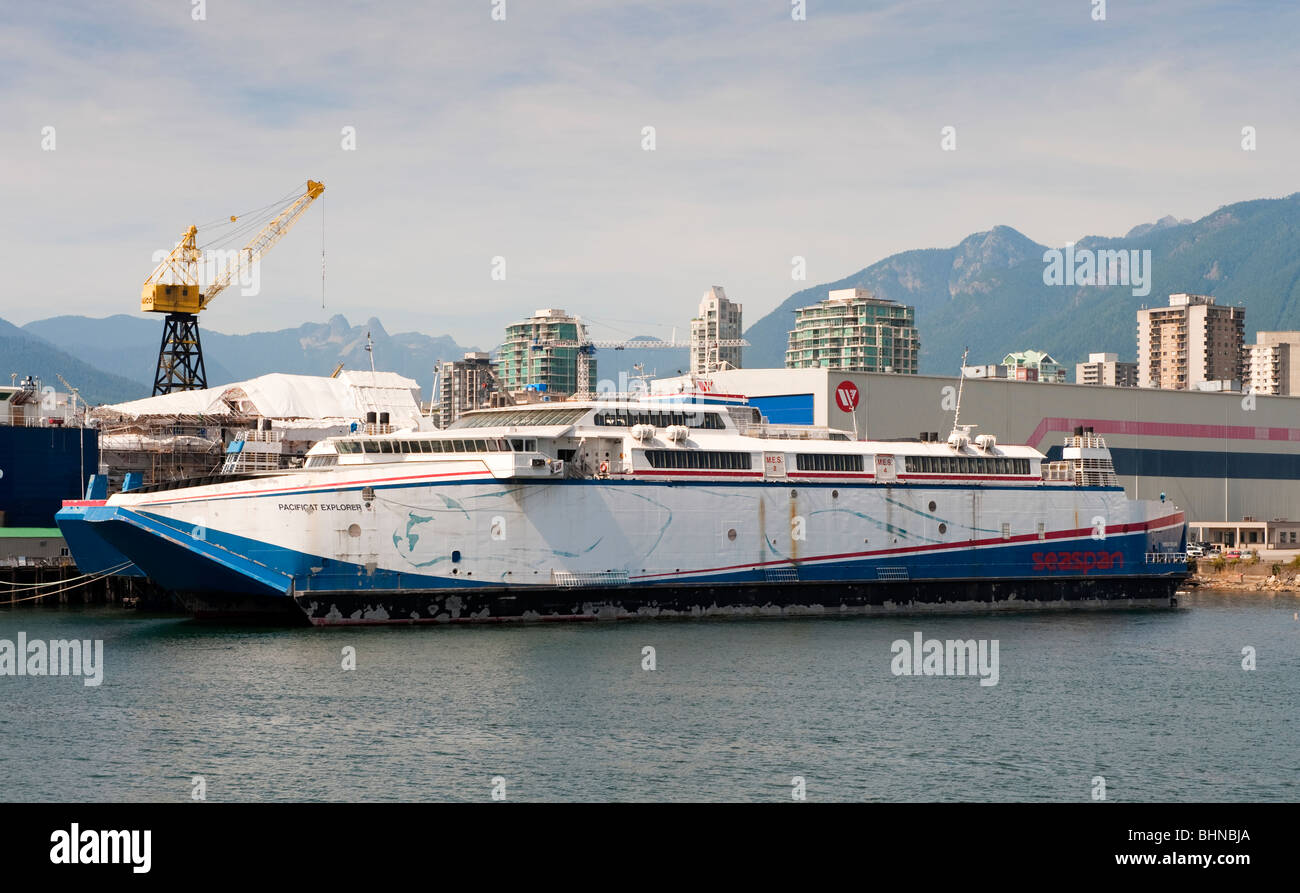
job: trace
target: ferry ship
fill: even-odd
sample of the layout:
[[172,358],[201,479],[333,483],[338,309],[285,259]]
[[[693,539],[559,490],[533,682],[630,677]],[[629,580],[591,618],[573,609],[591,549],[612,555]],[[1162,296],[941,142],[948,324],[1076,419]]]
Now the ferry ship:
[[956,427],[945,441],[930,431],[909,441],[863,441],[827,427],[771,424],[741,398],[639,396],[506,407],[468,412],[447,429],[387,431],[370,426],[316,443],[302,468],[154,485],[64,505],[57,522],[171,589],[196,616],[282,616],[318,625],[586,620],[667,617],[1170,607],[1187,572],[1185,514],[1165,501],[1129,499],[1119,485],[1103,438],[1077,428],[1054,463],[1033,447],[1001,444],[991,435],[971,436],[972,426]]

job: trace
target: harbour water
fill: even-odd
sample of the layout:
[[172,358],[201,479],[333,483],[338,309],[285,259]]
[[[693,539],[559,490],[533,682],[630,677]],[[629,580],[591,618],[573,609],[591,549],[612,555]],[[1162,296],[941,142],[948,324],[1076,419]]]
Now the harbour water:
[[[1172,611],[779,620],[714,620],[449,628],[274,629],[208,625],[173,616],[143,615],[114,608],[0,608],[0,640],[102,639],[104,682],[89,687],[76,677],[0,676],[0,801],[185,801],[202,775],[209,801],[487,801],[498,777],[512,801],[790,801],[793,777],[803,777],[808,801],[1088,801],[1103,777],[1106,799],[1118,801],[1296,801],[1300,794],[1300,596],[1200,591]],[[998,641],[998,684],[982,686],[976,676],[899,676],[891,671],[893,641],[923,638]],[[1243,669],[1244,648],[1254,648],[1256,669]],[[342,669],[347,648],[355,649],[356,670]]]

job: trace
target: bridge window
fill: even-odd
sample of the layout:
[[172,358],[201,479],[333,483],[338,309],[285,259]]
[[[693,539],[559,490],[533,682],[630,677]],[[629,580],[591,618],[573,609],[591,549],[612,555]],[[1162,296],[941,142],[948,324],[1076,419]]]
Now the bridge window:
[[508,411],[491,411],[471,414],[463,416],[454,423],[453,428],[476,428],[483,427],[518,426],[570,425],[578,421],[587,413],[587,409],[564,408],[560,409],[544,408],[546,409],[520,409]]
[[641,424],[662,428],[676,425],[699,429],[722,430],[726,427],[718,413],[710,412],[658,411],[618,409],[594,413],[593,421],[598,426],[625,427]]

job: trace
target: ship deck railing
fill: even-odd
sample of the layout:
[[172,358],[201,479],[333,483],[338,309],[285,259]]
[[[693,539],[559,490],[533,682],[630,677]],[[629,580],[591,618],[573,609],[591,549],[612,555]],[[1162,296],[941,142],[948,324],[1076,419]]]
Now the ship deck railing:
[[1044,480],[1051,482],[1074,482],[1074,467],[1073,463],[1066,461],[1055,461],[1044,464]]
[[815,428],[803,426],[762,423],[742,423],[737,426],[738,433],[744,436],[765,439],[810,440],[850,440],[845,432],[831,430],[827,428]]
[[1188,556],[1186,552],[1154,552],[1145,554],[1144,559],[1146,564],[1186,564],[1188,560]]

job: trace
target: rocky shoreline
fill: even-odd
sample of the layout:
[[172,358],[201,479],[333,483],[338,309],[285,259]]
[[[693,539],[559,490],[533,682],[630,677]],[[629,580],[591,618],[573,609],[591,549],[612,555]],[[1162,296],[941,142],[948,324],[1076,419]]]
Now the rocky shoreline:
[[1300,592],[1300,569],[1289,563],[1277,569],[1278,573],[1273,572],[1274,566],[1268,563],[1261,563],[1228,567],[1218,571],[1211,569],[1196,569],[1185,583],[1188,588],[1201,588],[1250,592],[1274,592],[1295,593]]

